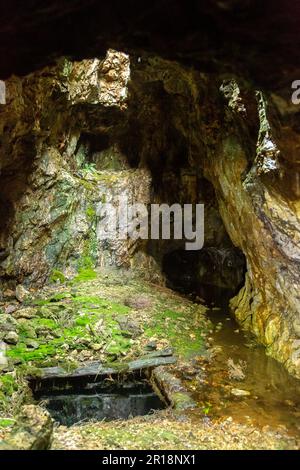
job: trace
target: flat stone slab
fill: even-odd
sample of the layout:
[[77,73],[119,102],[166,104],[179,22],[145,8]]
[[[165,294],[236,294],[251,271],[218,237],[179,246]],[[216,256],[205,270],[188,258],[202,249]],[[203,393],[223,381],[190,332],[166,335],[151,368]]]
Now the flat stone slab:
[[123,364],[119,364],[115,366],[110,366],[104,365],[100,362],[93,362],[69,372],[60,367],[51,367],[39,369],[39,373],[38,376],[32,377],[28,377],[29,380],[42,381],[52,379],[76,379],[92,377],[100,377],[138,371],[139,370],[153,368],[164,365],[168,365],[176,363],[177,359],[173,355],[173,349],[167,349],[162,351],[156,351],[155,354],[151,353],[135,360]]

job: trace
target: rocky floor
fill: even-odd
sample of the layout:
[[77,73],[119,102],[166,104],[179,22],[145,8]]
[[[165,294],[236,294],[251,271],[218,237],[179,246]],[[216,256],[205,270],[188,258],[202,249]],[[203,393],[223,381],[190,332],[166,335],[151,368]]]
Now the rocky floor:
[[90,269],[83,272],[71,281],[46,287],[38,292],[28,292],[22,302],[3,302],[1,318],[8,333],[13,332],[16,340],[7,344],[6,352],[8,363],[2,370],[0,378],[0,437],[6,439],[21,404],[34,402],[24,377],[39,374],[39,368],[59,365],[69,371],[95,360],[115,366],[146,354],[151,350],[160,350],[168,347],[173,348],[178,363],[167,368],[176,378],[183,379],[191,396],[197,390],[196,408],[192,410],[165,410],[143,417],[120,421],[80,424],[69,427],[55,425],[52,449],[272,449],[299,448],[299,442],[282,427],[259,427],[252,423],[246,424],[235,417],[213,417],[210,413],[210,405],[200,399],[199,391],[206,380],[206,369],[216,354],[210,339],[214,328],[207,316],[205,306],[196,304],[164,287],[155,286],[128,271],[114,270],[103,270],[97,272]]
[[255,427],[240,424],[229,419],[221,421],[211,421],[210,419],[185,413],[177,414],[171,411],[163,411],[150,416],[137,418],[127,421],[121,421],[110,423],[101,423],[89,424],[68,428],[61,426],[54,430],[53,449],[102,449],[106,450],[119,449],[134,449],[141,450],[145,449],[160,450],[170,449],[183,450],[189,449],[212,450],[220,449],[225,450],[233,449],[237,450],[256,449],[271,449],[278,450],[299,448],[295,439],[289,437],[281,430],[262,430]]

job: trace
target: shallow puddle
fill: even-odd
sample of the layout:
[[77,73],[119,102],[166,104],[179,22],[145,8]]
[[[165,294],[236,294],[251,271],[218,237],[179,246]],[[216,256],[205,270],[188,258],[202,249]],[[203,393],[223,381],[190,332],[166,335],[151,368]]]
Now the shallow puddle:
[[213,340],[213,344],[219,351],[207,368],[207,375],[205,383],[201,388],[197,399],[203,404],[203,411],[209,416],[219,417],[230,416],[235,420],[263,426],[269,425],[273,427],[285,426],[288,431],[294,435],[300,435],[300,381],[289,375],[282,365],[275,360],[265,354],[265,349],[257,344],[249,335],[241,330],[236,322],[221,310],[212,310],[209,316],[215,327],[215,331],[211,336]]

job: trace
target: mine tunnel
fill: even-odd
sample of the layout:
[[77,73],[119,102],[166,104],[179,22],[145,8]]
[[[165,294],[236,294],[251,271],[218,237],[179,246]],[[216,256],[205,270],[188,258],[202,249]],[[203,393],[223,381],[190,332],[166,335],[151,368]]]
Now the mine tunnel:
[[[271,302],[276,299],[275,315],[282,311],[286,291],[277,296],[277,283],[294,285],[297,268],[296,246],[288,234],[295,229],[293,213],[298,195],[297,157],[294,150],[298,146],[297,109],[284,109],[283,102],[286,97],[279,85],[280,81],[274,70],[274,61],[268,58],[269,75],[262,72],[260,52],[251,41],[244,45],[247,52],[232,47],[234,38],[225,34],[230,21],[237,16],[244,19],[234,35],[251,34],[253,21],[267,11],[267,5],[255,5],[253,16],[246,17],[249,6],[246,1],[238,6],[233,1],[226,7],[212,3],[193,2],[193,7],[183,6],[171,8],[172,25],[167,35],[160,21],[144,29],[145,12],[141,6],[136,9],[137,23],[123,6],[117,6],[132,34],[125,35],[126,26],[119,24],[114,36],[106,19],[110,12],[101,9],[103,28],[99,37],[93,42],[94,26],[80,43],[66,40],[64,19],[68,9],[62,8],[57,18],[57,5],[50,9],[50,21],[58,20],[54,43],[51,26],[44,27],[39,46],[26,35],[26,20],[14,37],[19,47],[1,67],[2,79],[6,86],[6,105],[1,104],[2,133],[1,138],[1,274],[4,288],[14,288],[19,283],[44,285],[53,269],[75,269],[83,251],[94,262],[129,266],[134,254],[140,252],[144,260],[148,257],[168,286],[185,294],[197,296],[210,304],[229,301],[244,285],[246,270],[248,274],[248,310],[259,304],[260,290],[264,290]],[[96,238],[97,222],[85,221],[81,228],[76,210],[89,212],[91,220],[97,204],[120,191],[142,198],[144,203],[189,204],[203,203],[205,207],[205,242],[202,251],[189,253],[183,250],[183,240],[141,242],[117,248],[109,242],[98,248]],[[84,199],[76,185],[90,171],[128,171],[128,180],[118,185],[106,178],[97,201]],[[220,14],[223,20],[222,62],[214,60],[218,55],[216,44],[206,26]],[[83,6],[70,12],[73,22],[86,28],[92,11],[98,16],[100,6],[93,1],[89,7]],[[291,340],[300,328],[292,300],[288,317],[277,314],[282,329],[287,317],[295,319],[288,326]],[[285,212],[291,221],[284,225],[269,209],[268,203],[277,205],[276,213]],[[288,12],[279,12],[274,21],[293,21]],[[39,28],[39,18],[34,13],[28,30]],[[10,36],[14,30],[13,26],[1,47],[11,50]],[[167,1],[158,7],[162,18],[170,6]],[[192,32],[198,45],[194,54],[189,43]],[[206,35],[209,46],[204,50],[199,31]],[[154,7],[145,15],[149,19],[156,17]],[[250,318],[246,311],[238,310],[241,319]],[[46,218],[41,208],[43,201],[49,210]],[[22,45],[28,43],[31,49],[30,58]],[[255,89],[247,82],[249,75],[256,84]],[[266,326],[258,333],[264,342]],[[89,182],[83,182],[82,189],[91,190]],[[280,344],[280,338],[273,337],[271,344]],[[66,179],[68,171],[78,180]],[[287,59],[285,68],[292,70],[292,65]],[[267,272],[274,272],[271,282]],[[298,296],[293,287],[291,296]],[[18,7],[21,19],[24,12]],[[280,244],[281,238],[288,252]],[[9,24],[9,8],[6,13]]]
[[[295,88],[300,69],[296,59],[300,47],[298,29],[299,7],[290,8],[281,1],[154,1],[148,8],[138,1],[28,2],[26,6],[12,0],[0,17],[0,438],[9,434],[5,445],[16,447],[14,422],[22,430],[23,423],[42,419],[46,437],[42,441],[26,423],[35,446],[50,447],[65,448],[69,445],[111,448],[116,439],[120,448],[130,446],[156,445],[155,436],[176,447],[182,437],[190,448],[206,446],[202,437],[192,438],[184,422],[208,432],[215,448],[228,442],[220,418],[230,430],[237,422],[242,440],[231,439],[228,445],[251,447],[248,438],[257,427],[255,446],[277,446],[297,447],[293,440],[299,433],[300,324],[299,289],[299,190],[300,106]],[[164,238],[162,228],[152,237],[152,206],[179,207],[191,206],[190,230],[197,230],[196,205],[203,206],[203,243],[199,249],[186,249],[191,240],[184,231],[184,210],[178,218],[171,209],[167,219],[170,235]],[[275,426],[287,427],[289,436],[275,432]],[[165,433],[170,418],[175,434]],[[135,423],[141,425],[141,438],[137,435]],[[129,218],[140,210],[138,222]],[[181,236],[174,235],[179,221]],[[21,426],[16,412],[21,410]],[[270,425],[270,433],[260,431]]]

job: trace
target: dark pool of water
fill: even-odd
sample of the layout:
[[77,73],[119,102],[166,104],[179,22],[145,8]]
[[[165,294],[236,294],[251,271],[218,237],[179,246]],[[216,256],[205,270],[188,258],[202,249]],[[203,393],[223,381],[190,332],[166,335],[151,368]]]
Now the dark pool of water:
[[40,395],[38,401],[44,405],[50,413],[54,420],[63,425],[70,426],[82,422],[94,420],[94,421],[124,419],[140,415],[150,414],[153,410],[162,409],[166,406],[155,393],[149,383],[144,381],[139,383],[134,382],[101,387],[100,385],[90,387],[86,386],[82,390],[50,391],[46,394]]

